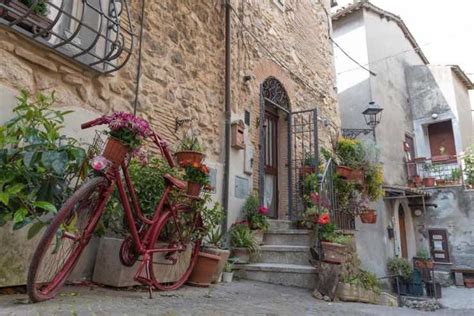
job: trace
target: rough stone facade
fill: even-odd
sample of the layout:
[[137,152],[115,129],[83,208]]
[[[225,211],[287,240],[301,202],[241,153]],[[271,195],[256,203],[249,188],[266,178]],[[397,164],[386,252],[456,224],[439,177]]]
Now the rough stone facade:
[[[225,62],[224,9],[222,1],[163,0],[165,1],[147,1],[142,55],[142,71],[139,96],[138,114],[150,121],[156,131],[174,143],[183,130],[175,132],[175,119],[193,118],[191,125],[198,132],[207,149],[207,160],[217,173],[216,200],[222,197],[222,179],[224,156],[224,78]],[[248,194],[257,183],[258,165],[258,136],[257,119],[259,115],[259,86],[268,76],[273,76],[281,82],[289,95],[292,110],[318,107],[322,116],[330,125],[320,128],[320,142],[329,147],[330,139],[336,135],[339,123],[335,91],[335,78],[332,49],[329,39],[330,23],[327,12],[331,1],[307,1],[287,0],[282,8],[276,1],[234,0],[230,2],[232,9],[232,119],[242,118],[245,109],[251,112],[251,124],[247,131],[248,143],[254,150],[253,175],[243,173],[243,163],[232,167],[231,177],[241,176],[249,180]],[[128,65],[116,72],[108,75],[101,75],[60,56],[3,27],[0,31],[0,87],[49,92],[56,91],[59,105],[101,113],[116,111],[132,111],[136,81],[138,51],[137,44]],[[141,1],[129,1],[135,34],[139,34]],[[231,200],[229,211],[235,214],[230,218],[236,218],[244,199]],[[231,163],[242,160],[243,152],[231,150]],[[8,112],[12,105],[8,104],[8,109],[2,104],[1,114]],[[232,179],[229,196],[234,196]],[[243,76],[251,76],[251,80],[245,81]],[[72,130],[79,131],[76,125]]]

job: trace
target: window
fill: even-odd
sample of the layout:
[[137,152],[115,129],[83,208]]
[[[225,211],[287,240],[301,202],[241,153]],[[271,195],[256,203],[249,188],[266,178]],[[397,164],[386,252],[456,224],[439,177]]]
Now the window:
[[448,246],[447,235],[447,231],[444,229],[429,229],[429,243],[431,255],[435,262],[448,263],[450,262],[449,251]]
[[0,24],[25,35],[29,38],[46,46],[74,60],[103,73],[110,72],[118,69],[127,62],[132,51],[134,35],[131,24],[127,0],[76,1],[66,0],[48,0],[46,6],[46,10],[38,11],[31,11],[28,6],[21,3],[8,1],[2,4],[0,12]]
[[450,120],[448,121],[441,122],[428,125],[428,131],[431,154],[433,162],[452,162],[456,160],[456,151],[454,138],[452,124]]

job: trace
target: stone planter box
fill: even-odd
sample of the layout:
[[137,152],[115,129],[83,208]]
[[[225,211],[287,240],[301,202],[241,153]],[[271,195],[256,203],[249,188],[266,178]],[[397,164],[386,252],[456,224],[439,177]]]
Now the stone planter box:
[[358,286],[340,282],[337,287],[336,295],[338,296],[340,300],[344,301],[355,302],[359,302],[375,304],[379,303],[379,295],[371,290],[367,290],[363,288]]
[[[123,241],[121,238],[101,237],[98,252],[96,258],[93,279],[94,282],[115,287],[126,287],[140,284],[133,279],[141,262],[141,258],[131,267],[127,267],[122,265],[119,257],[120,247]],[[158,262],[169,262],[164,259],[164,254],[158,254],[163,257],[162,261],[157,255],[154,255],[154,268],[155,276],[159,281],[168,282],[176,281],[183,273],[187,266],[183,267],[178,265],[162,264]],[[190,255],[190,248],[178,256],[178,263],[180,256]]]
[[[42,236],[46,228],[43,228],[35,237],[30,240],[26,239],[30,224],[18,230],[12,230],[13,225],[10,222],[0,228],[0,240],[1,244],[0,251],[0,287],[18,286],[26,284],[27,275],[31,259],[38,243]],[[84,250],[68,280],[74,282],[90,280],[92,276],[95,262],[95,257],[97,252],[98,242],[98,238],[92,238],[89,244]]]

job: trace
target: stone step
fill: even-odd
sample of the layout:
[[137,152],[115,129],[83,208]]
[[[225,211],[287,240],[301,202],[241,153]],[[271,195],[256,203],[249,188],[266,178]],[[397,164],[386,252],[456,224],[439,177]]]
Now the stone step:
[[272,263],[285,264],[306,265],[310,265],[309,261],[310,257],[309,246],[279,245],[262,245],[258,253],[252,254],[251,258],[251,262],[256,263]]
[[259,281],[268,283],[312,289],[315,289],[315,282],[316,268],[311,266],[287,264],[265,263],[253,263],[255,264],[235,265],[234,267],[236,276],[245,279]]
[[310,230],[289,229],[287,230],[269,230],[265,232],[264,239],[264,245],[287,245],[306,246],[310,246],[312,237],[312,231]]
[[295,225],[293,221],[287,220],[268,220],[269,224],[269,230],[286,230],[295,228]]

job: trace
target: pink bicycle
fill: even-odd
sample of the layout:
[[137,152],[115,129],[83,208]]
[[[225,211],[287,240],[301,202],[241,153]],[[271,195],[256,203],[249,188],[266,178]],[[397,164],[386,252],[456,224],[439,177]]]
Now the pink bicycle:
[[[143,214],[128,171],[128,166],[125,157],[118,161],[106,156],[104,151],[104,157],[112,162],[96,176],[86,181],[64,204],[56,215],[43,235],[35,252],[28,272],[27,289],[28,295],[33,302],[39,302],[53,298],[66,281],[75,266],[81,254],[93,235],[97,224],[115,187],[117,187],[129,231],[129,235],[122,244],[120,252],[120,261],[127,266],[132,266],[138,262],[135,280],[149,287],[151,296],[151,289],[166,290],[174,290],[183,285],[189,277],[196,262],[201,242],[200,235],[196,234],[202,227],[202,220],[198,212],[194,211],[195,205],[200,199],[186,196],[186,202],[174,203],[170,198],[171,191],[183,191],[186,187],[186,183],[168,174],[164,174],[165,186],[164,193],[157,204],[153,215],[148,218]],[[156,262],[168,265],[180,266],[172,281],[156,279]],[[148,136],[158,148],[170,167],[174,167],[174,163],[165,141],[153,131]],[[106,123],[106,115],[81,125],[82,129],[88,128]]]

